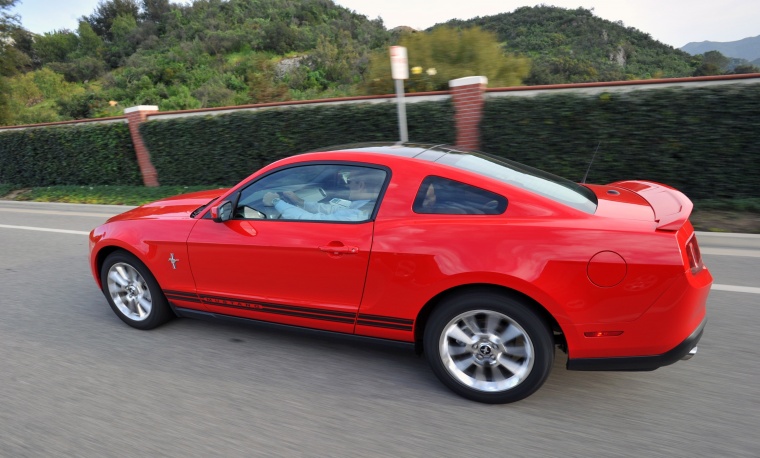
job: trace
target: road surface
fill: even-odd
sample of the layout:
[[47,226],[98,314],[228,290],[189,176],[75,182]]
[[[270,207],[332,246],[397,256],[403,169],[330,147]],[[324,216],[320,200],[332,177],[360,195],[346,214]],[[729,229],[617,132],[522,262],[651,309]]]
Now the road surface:
[[564,370],[565,357],[560,351],[550,379],[536,394],[516,404],[495,406],[479,404],[457,397],[436,380],[425,361],[406,347],[261,325],[248,326],[180,319],[146,333],[127,327],[113,314],[89,273],[87,231],[125,207],[0,201],[0,457],[50,456],[105,457],[143,456],[432,457],[498,456],[513,457],[629,456],[644,457],[760,457],[760,352],[757,341],[760,316],[760,236],[698,234],[705,259],[716,280],[709,299],[709,322],[695,358],[647,373],[573,372]]

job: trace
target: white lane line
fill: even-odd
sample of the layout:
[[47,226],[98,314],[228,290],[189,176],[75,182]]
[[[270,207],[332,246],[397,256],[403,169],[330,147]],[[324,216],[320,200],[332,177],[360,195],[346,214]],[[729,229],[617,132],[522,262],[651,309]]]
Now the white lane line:
[[0,224],[0,228],[25,230],[36,231],[49,232],[70,234],[81,235],[89,235],[89,232],[85,231],[80,231],[60,229],[44,228],[39,227],[19,226],[8,225]]
[[700,246],[700,250],[702,254],[713,255],[727,256],[744,257],[760,257],[760,250],[746,250],[738,249],[722,248],[718,248],[704,247]]
[[750,287],[729,285],[719,284],[713,284],[711,287],[712,290],[722,291],[737,292],[756,294],[760,294],[760,288],[756,287]]
[[86,217],[109,218],[115,215],[114,214],[104,213],[73,212],[66,211],[44,210],[16,209],[6,208],[0,208],[0,212],[26,213],[35,214],[55,215],[70,216],[82,216]]
[[695,231],[700,239],[704,237],[705,238],[713,237],[718,238],[739,238],[760,239],[760,234],[736,233],[710,232]]

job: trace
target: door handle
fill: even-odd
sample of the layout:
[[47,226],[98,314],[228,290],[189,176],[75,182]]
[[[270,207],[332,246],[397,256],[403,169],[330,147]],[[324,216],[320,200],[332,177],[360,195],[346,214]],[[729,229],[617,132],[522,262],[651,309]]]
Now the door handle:
[[332,245],[328,245],[324,246],[320,246],[319,250],[330,253],[335,255],[344,254],[357,254],[359,251],[358,247],[352,246],[346,246],[342,245],[338,246]]

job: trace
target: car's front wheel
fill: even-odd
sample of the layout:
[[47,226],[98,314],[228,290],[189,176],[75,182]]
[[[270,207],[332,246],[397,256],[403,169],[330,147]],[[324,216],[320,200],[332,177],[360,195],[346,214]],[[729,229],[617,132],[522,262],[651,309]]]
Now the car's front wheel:
[[487,291],[472,291],[447,298],[437,307],[427,324],[424,335],[424,349],[431,368],[440,380],[457,394],[469,399],[486,403],[507,403],[521,400],[535,392],[547,379],[553,363],[554,353],[553,335],[544,321],[521,301],[509,296]]
[[101,283],[102,289],[112,309],[120,319],[132,327],[145,330],[154,328],[166,322],[172,316],[167,302],[155,279],[149,270],[138,258],[131,254],[123,251],[118,251],[110,254],[105,259],[101,269]]

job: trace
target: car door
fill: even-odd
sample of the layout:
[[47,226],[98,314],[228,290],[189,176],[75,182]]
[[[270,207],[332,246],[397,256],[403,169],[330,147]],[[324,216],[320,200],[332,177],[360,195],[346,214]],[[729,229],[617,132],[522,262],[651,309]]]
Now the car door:
[[[188,252],[198,294],[208,310],[215,313],[342,332],[352,332],[362,295],[372,243],[373,221],[381,188],[389,175],[386,170],[370,169],[383,177],[373,202],[363,206],[367,218],[343,220],[340,211],[315,219],[281,219],[287,212],[280,213],[284,205],[277,202],[293,191],[311,204],[303,207],[313,208],[322,201],[323,207],[336,199],[342,202],[348,202],[350,177],[368,169],[357,165],[335,164],[310,164],[276,171],[256,180],[235,196],[235,218],[220,224],[207,217],[199,221],[188,238]],[[277,193],[276,206],[264,199],[269,193]]]

